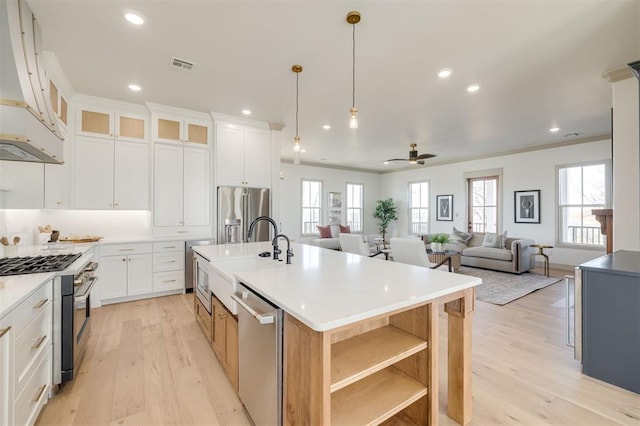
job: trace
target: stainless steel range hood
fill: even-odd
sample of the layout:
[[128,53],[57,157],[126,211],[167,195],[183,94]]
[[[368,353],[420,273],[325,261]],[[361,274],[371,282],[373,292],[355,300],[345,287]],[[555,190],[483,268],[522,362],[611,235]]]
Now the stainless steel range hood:
[[58,128],[57,119],[49,98],[49,86],[42,63],[43,59],[39,26],[25,0],[2,0],[0,4],[0,160],[35,162],[60,164],[63,159],[63,139]]

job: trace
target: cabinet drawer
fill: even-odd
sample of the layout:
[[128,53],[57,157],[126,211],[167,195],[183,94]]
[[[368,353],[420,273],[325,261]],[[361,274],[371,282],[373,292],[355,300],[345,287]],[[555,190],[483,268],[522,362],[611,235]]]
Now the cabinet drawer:
[[43,353],[40,361],[34,369],[32,377],[30,376],[25,387],[22,392],[16,399],[14,407],[14,424],[21,425],[34,424],[37,417],[48,396],[48,389],[51,383],[51,351],[48,350]]
[[166,272],[154,273],[153,282],[153,292],[180,289],[184,288],[184,270],[179,270],[177,271],[172,271]]
[[52,282],[50,281],[39,289],[31,296],[17,307],[14,312],[14,323],[15,331],[14,335],[17,336],[27,327],[32,320],[38,316],[41,312],[49,310],[52,302]]
[[181,251],[184,255],[185,241],[170,241],[168,242],[157,242],[153,243],[153,252],[155,253],[168,252]]
[[206,337],[210,344],[212,341],[212,321],[211,316],[202,304],[199,299],[195,298],[196,299],[195,308],[195,317],[198,324],[202,330]]
[[100,248],[100,253],[102,256],[117,255],[123,255],[143,253],[151,253],[153,247],[152,243],[131,243],[133,244],[110,245],[105,245]]
[[184,252],[169,252],[165,253],[153,253],[153,271],[156,272],[171,271],[180,270],[184,270]]
[[16,385],[15,389],[16,393],[20,393],[29,375],[29,369],[33,364],[38,355],[47,350],[51,345],[51,309],[47,309],[39,313],[35,319],[30,323],[23,333],[18,336],[15,341],[14,353],[15,355],[14,361],[15,381]]

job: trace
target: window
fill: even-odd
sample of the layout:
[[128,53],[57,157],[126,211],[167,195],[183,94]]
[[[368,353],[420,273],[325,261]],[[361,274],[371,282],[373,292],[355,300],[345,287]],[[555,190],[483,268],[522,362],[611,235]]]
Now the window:
[[481,233],[490,232],[497,232],[498,224],[498,176],[472,178],[468,179],[469,209],[468,215],[469,219],[469,226],[468,231]]
[[347,183],[346,188],[346,220],[347,224],[350,228],[351,232],[358,233],[363,232],[363,199],[364,185],[360,184],[353,184]]
[[409,210],[410,224],[409,233],[414,234],[427,234],[429,231],[429,182],[418,182],[409,184]]
[[314,234],[318,232],[317,227],[320,223],[322,203],[322,181],[302,180],[302,234]]
[[558,230],[558,244],[566,244],[599,247],[604,246],[604,237],[600,231],[600,225],[590,211],[595,208],[604,208],[608,201],[607,176],[608,163],[604,162],[594,164],[563,166],[558,167],[558,184],[559,192],[558,207],[559,211]]

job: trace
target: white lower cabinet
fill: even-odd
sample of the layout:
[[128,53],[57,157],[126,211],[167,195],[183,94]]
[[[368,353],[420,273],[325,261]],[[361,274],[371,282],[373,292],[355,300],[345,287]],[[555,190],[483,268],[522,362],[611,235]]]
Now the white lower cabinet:
[[51,344],[52,324],[52,282],[51,279],[8,314],[0,320],[0,425],[34,425],[43,405],[47,402],[49,389],[52,382],[52,348]]
[[157,294],[169,292],[178,293],[184,291],[184,241],[173,241],[169,242],[141,243],[102,246],[100,250],[99,270],[101,291],[100,292],[101,302],[105,304],[142,298],[153,297]]
[[0,425],[6,425],[13,424],[12,408],[13,402],[13,377],[12,379],[13,365],[12,351],[13,345],[13,327],[12,316],[10,315],[0,320]]
[[99,269],[102,301],[110,299],[152,293],[152,245],[148,243],[140,243],[112,246],[105,246],[101,247],[100,265]]

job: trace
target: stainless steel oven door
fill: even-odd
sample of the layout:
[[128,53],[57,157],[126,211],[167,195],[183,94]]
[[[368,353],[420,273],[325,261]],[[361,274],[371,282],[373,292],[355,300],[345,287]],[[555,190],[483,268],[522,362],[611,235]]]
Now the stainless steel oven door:
[[195,283],[196,284],[195,289],[196,295],[207,311],[211,314],[211,294],[209,288],[208,266],[209,262],[201,256],[196,255],[195,266],[196,264],[195,272],[196,276]]
[[97,277],[93,277],[81,286],[75,288],[74,295],[74,299],[73,328],[74,332],[73,341],[73,361],[74,369],[79,365],[86,351],[87,342],[90,332],[90,294],[97,280]]

